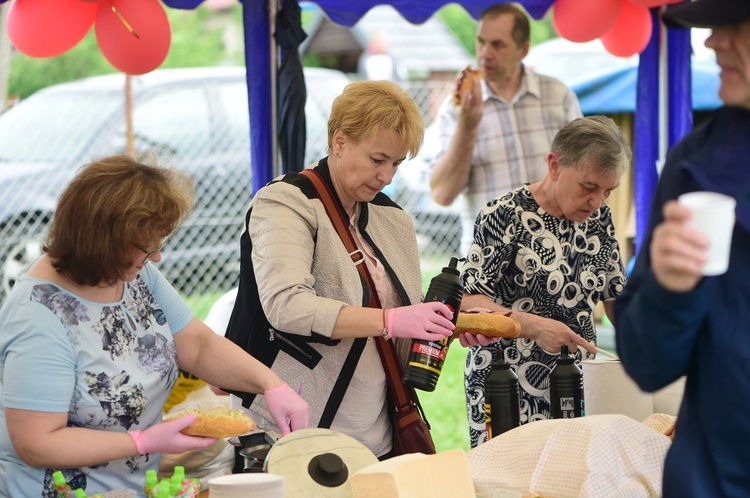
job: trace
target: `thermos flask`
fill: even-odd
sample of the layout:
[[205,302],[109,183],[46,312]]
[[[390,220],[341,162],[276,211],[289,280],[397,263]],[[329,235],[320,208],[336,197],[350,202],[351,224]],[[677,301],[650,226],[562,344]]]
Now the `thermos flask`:
[[490,370],[485,379],[485,418],[488,440],[520,425],[520,390],[517,374],[510,368],[510,364],[497,357],[491,362]]
[[[447,337],[439,341],[412,340],[408,361],[403,380],[409,386],[426,391],[434,391],[445,360],[452,337]],[[458,317],[463,293],[463,287],[459,277],[460,273],[457,268],[458,258],[452,257],[448,266],[443,268],[441,273],[436,275],[431,281],[423,302],[439,301],[447,305],[453,313],[452,321],[455,326]]]
[[585,415],[583,374],[581,368],[574,363],[576,357],[569,354],[567,345],[562,345],[560,355],[550,374],[550,394],[551,418],[555,419],[566,418],[577,418]]

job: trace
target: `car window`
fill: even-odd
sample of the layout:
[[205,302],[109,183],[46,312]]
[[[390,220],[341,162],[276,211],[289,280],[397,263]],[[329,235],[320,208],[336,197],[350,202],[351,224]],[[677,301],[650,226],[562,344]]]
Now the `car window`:
[[[135,100],[133,115],[133,126],[136,151],[154,149],[175,159],[187,158],[208,155],[212,149],[211,118],[207,90],[203,87],[187,87],[185,88],[167,88],[155,95],[148,97],[142,101]],[[123,123],[119,128],[113,141],[112,148],[119,151],[125,150],[125,124]]]
[[236,82],[226,83],[220,85],[219,99],[221,103],[221,107],[220,111],[222,119],[222,124],[226,127],[221,131],[227,135],[224,137],[218,137],[221,149],[228,152],[246,152],[249,147],[249,117],[247,87],[244,79]]
[[0,122],[0,162],[73,162],[78,161],[83,151],[95,141],[100,130],[105,122],[122,107],[122,101],[112,97],[110,93],[90,93],[85,95],[68,93],[55,93],[51,94],[38,94],[31,98],[22,101],[4,113]]

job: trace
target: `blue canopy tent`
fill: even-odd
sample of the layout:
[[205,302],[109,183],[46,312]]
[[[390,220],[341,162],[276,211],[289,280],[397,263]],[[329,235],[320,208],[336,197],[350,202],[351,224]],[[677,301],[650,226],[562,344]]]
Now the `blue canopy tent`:
[[[641,55],[638,68],[636,98],[635,169],[636,242],[638,249],[646,228],[652,195],[658,178],[656,164],[666,156],[666,150],[679,140],[692,126],[690,51],[689,29],[669,29],[666,37],[662,37],[663,29],[658,17],[659,9],[655,7],[652,11],[653,33],[650,43]],[[275,49],[272,42],[271,29],[278,0],[240,0],[243,4],[243,18],[245,34],[245,57],[248,77],[249,109],[251,117],[251,140],[253,191],[257,191],[278,173],[274,151],[275,119],[273,110],[275,79]],[[443,0],[315,0],[317,4],[333,22],[352,27],[372,6],[383,4],[391,5],[412,23],[422,23],[448,2]],[[555,0],[518,0],[535,20],[543,17]],[[487,7],[498,0],[458,0],[460,5],[475,18]],[[173,8],[192,9],[201,4],[203,0],[163,0],[165,4]],[[667,130],[666,136],[662,136],[661,130]]]
[[[600,73],[581,79],[566,82],[577,95],[581,106],[582,112],[586,115],[601,113],[605,114],[628,113],[635,113],[638,78],[638,66],[634,65]],[[704,61],[693,61],[691,68],[691,77],[692,81],[691,96],[693,111],[711,111],[723,105],[718,97],[719,77],[719,68],[715,64]]]

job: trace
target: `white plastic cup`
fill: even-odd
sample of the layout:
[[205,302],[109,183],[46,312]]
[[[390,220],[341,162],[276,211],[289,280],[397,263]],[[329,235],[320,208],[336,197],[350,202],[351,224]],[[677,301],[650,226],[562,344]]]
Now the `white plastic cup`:
[[736,200],[729,196],[713,192],[700,191],[683,194],[678,197],[678,203],[692,210],[692,216],[688,221],[688,225],[707,235],[710,241],[709,252],[709,259],[703,269],[703,275],[708,276],[720,275],[727,271],[729,260],[732,235],[735,219]]

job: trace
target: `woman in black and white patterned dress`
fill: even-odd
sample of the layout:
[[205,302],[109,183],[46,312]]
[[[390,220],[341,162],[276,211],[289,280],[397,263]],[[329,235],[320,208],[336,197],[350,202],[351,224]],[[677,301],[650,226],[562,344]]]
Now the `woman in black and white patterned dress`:
[[621,293],[626,281],[625,272],[609,208],[604,201],[618,185],[633,156],[620,130],[610,118],[595,116],[576,119],[559,131],[551,145],[546,176],[539,182],[521,187],[491,201],[476,218],[474,239],[461,275],[465,290],[461,308],[481,307],[499,311],[512,310],[521,324],[521,337],[493,342],[482,336],[461,335],[461,344],[470,347],[465,364],[465,383],[471,442],[473,448],[486,440],[484,405],[484,380],[493,357],[499,355],[510,364],[518,376],[521,389],[521,423],[550,418],[549,373],[559,355],[561,345],[567,345],[581,359],[580,345],[588,357],[594,357],[596,336],[593,314],[596,305],[601,299],[610,318],[614,299]]

